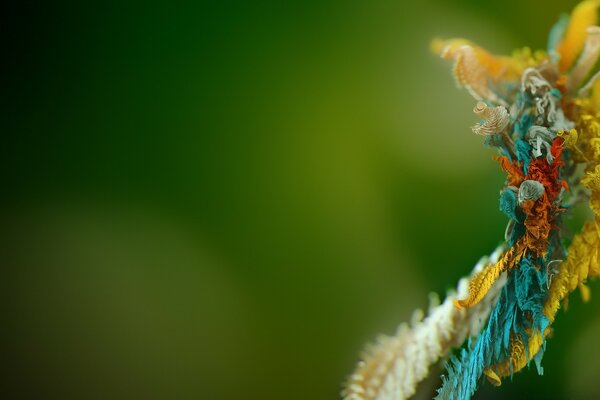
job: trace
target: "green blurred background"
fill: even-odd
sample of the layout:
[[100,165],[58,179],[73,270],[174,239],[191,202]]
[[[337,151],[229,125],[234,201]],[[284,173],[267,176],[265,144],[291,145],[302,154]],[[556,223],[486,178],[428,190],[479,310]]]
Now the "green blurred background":
[[[501,241],[506,221],[497,206],[503,176],[489,151],[471,131],[473,99],[455,87],[449,65],[428,52],[432,37],[467,37],[500,54],[525,45],[544,49],[547,32],[561,12],[570,12],[576,1],[399,1],[241,2],[39,4],[22,2],[6,11],[3,103],[2,244],[3,363],[2,398],[69,399],[335,399],[363,344],[379,333],[390,333],[418,307],[426,306],[429,291],[443,293]],[[545,356],[545,377],[526,370],[497,390],[484,383],[475,398],[589,399],[599,392],[600,285],[593,283],[592,302],[583,306],[577,294],[571,296],[569,311],[559,316]]]

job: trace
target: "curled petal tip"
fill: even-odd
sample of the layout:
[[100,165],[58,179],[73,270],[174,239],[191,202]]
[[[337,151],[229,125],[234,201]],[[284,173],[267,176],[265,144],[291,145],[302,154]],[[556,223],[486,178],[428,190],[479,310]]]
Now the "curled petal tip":
[[430,50],[435,54],[441,55],[443,48],[444,50],[445,45],[444,41],[440,38],[435,38],[431,41],[430,46]]
[[497,387],[502,385],[501,384],[501,380],[499,376],[490,368],[486,368],[483,372],[483,373],[491,384]]
[[463,305],[463,300],[453,300],[453,303],[455,307],[459,310],[462,310],[464,308]]

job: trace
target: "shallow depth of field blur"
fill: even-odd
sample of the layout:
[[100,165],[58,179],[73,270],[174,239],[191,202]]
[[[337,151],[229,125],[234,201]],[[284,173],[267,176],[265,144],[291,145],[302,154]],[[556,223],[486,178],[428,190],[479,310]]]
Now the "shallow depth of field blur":
[[[503,237],[506,219],[498,210],[498,194],[504,178],[492,155],[471,132],[473,99],[463,90],[457,90],[448,64],[428,52],[432,37],[469,37],[498,54],[526,45],[544,49],[547,33],[561,12],[570,12],[576,1],[399,1],[338,2],[206,2],[174,3],[22,4],[7,13],[4,89],[2,162],[1,233],[4,373],[1,379],[2,398],[71,399],[251,399],[321,400],[337,398],[342,380],[351,372],[364,343],[380,333],[390,333],[418,307],[427,306],[428,292],[444,293]],[[540,378],[532,367],[495,389],[485,382],[475,398],[588,399],[600,392],[600,306],[600,284],[594,282],[591,303],[583,305],[577,292],[570,297],[569,311],[560,313],[544,359],[545,375]]]

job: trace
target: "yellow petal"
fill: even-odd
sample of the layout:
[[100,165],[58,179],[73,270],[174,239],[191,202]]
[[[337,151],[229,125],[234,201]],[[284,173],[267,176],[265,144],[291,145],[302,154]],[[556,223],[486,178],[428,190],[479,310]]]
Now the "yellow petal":
[[501,378],[490,368],[486,368],[483,372],[483,373],[491,384],[495,386],[500,386],[501,384]]
[[591,296],[589,287],[588,287],[583,283],[579,283],[579,287],[581,294],[582,299],[584,302],[588,302],[589,301]]
[[561,265],[559,273],[553,279],[548,293],[548,297],[544,305],[544,313],[552,324],[562,301],[566,300],[568,293],[579,287],[582,292],[584,300],[589,296],[589,290],[582,284],[588,277],[597,276],[599,272],[597,265],[598,250],[600,243],[596,221],[590,221],[584,225],[580,234],[574,236],[571,244],[568,250],[568,257]]
[[462,300],[455,300],[454,303],[458,309],[467,308],[471,307],[479,303],[484,297],[496,281],[504,269],[504,264],[501,260],[495,264],[487,266],[484,270],[476,274],[469,283],[469,294],[467,298]]
[[509,358],[502,362],[488,368],[484,372],[489,381],[496,386],[500,386],[502,377],[506,377],[519,371],[526,366],[529,361],[537,354],[543,342],[543,335],[538,331],[534,331],[528,338],[528,348],[525,352],[525,346],[522,340],[516,337],[511,339],[509,350]]
[[571,15],[569,23],[564,37],[557,47],[557,51],[560,56],[559,65],[561,73],[567,71],[573,64],[576,58],[583,48],[585,40],[587,36],[587,28],[596,24],[598,19],[597,10],[600,5],[600,1],[596,0],[589,0],[580,3],[576,6]]
[[502,272],[514,267],[521,259],[524,253],[525,245],[524,239],[520,238],[511,248],[506,251],[502,257],[497,263],[488,266],[474,276],[469,283],[469,293],[466,299],[454,301],[455,306],[459,309],[472,307],[481,301],[496,281]]

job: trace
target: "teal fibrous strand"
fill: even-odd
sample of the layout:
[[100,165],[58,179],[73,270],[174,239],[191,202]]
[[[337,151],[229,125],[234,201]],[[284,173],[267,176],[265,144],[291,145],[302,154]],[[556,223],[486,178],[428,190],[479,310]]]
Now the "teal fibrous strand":
[[[523,342],[527,352],[529,333],[532,329],[543,332],[549,326],[549,320],[543,312],[543,306],[548,294],[548,271],[546,267],[551,257],[555,253],[554,242],[560,246],[559,251],[564,253],[564,249],[558,236],[558,232],[552,231],[547,257],[532,259],[530,255],[526,255],[508,277],[499,299],[492,311],[486,326],[473,344],[470,340],[466,348],[461,349],[460,353],[450,358],[447,367],[448,375],[443,377],[443,384],[435,399],[460,400],[469,400],[474,393],[485,368],[505,360],[509,357],[510,337],[519,337]],[[534,361],[538,374],[543,374],[541,363],[545,349],[545,341],[536,355],[527,354],[528,359]],[[524,233],[524,228],[519,233],[515,233],[514,242]],[[521,223],[514,227],[524,227]]]
[[[515,121],[513,128],[513,136],[515,140],[515,151],[518,161],[523,163],[523,171],[526,175],[531,159],[531,147],[525,139],[525,136],[532,125],[533,125],[535,116],[532,112],[523,112],[520,118]],[[531,108],[531,101],[530,96],[524,93],[520,92],[517,97],[517,106],[526,110]]]
[[517,208],[517,197],[515,191],[508,189],[506,189],[501,192],[500,197],[500,209],[505,215],[519,223],[519,220],[515,212]]
[[514,132],[516,137],[520,139],[524,137],[528,130],[533,124],[534,120],[534,115],[529,113],[525,113],[520,119],[516,121],[514,128]]
[[[531,159],[531,145],[525,140],[525,136],[532,125],[533,125],[535,116],[532,112],[523,112],[520,118],[516,120],[513,126],[513,136],[515,140],[515,152],[518,161],[523,163],[523,171],[526,175]],[[527,94],[519,93],[517,97],[517,106],[526,110],[531,108],[531,100]]]
[[516,298],[510,288],[514,286],[514,277],[509,275],[506,286],[502,290],[499,300],[494,307],[490,315],[487,325],[477,338],[473,344],[470,339],[466,347],[462,349],[459,354],[450,358],[447,367],[447,376],[442,377],[443,382],[442,386],[438,391],[437,400],[469,400],[477,388],[478,382],[485,368],[506,358],[510,339],[511,328],[516,318]]
[[[517,225],[522,226],[525,219],[525,215],[521,209],[517,205],[517,196],[516,191],[509,189],[505,189],[501,191],[499,203],[500,205],[499,209],[506,215],[513,220],[514,220]],[[524,232],[524,227],[523,230],[516,230],[521,233],[515,238],[515,242]],[[512,246],[515,243],[508,243]]]
[[517,332],[526,338],[528,336],[523,329],[529,328],[544,331],[549,323],[548,319],[543,312],[543,306],[548,294],[546,262],[541,258],[533,260],[529,256],[525,256],[520,262],[518,268],[514,271],[515,277],[515,291],[518,306],[522,313],[522,322],[515,327]]
[[[520,117],[514,121],[513,130],[513,136],[517,139],[523,139],[528,130],[533,124],[535,116],[532,112],[523,112]],[[522,92],[518,92],[515,97],[515,105],[517,109],[524,110],[528,110],[533,107],[533,103],[531,98],[529,94]]]
[[526,175],[530,164],[531,159],[530,156],[531,152],[531,148],[530,144],[526,141],[522,139],[517,139],[515,142],[515,148],[516,156],[518,161],[523,163],[523,171]]
[[[474,343],[470,341],[466,348],[462,349],[459,354],[450,358],[447,367],[448,375],[443,378],[443,385],[435,399],[468,400],[475,393],[484,368],[508,359],[511,337],[516,336],[522,340],[527,352],[529,333],[532,329],[543,332],[549,325],[548,319],[543,312],[543,306],[548,294],[548,272],[546,266],[555,252],[553,243],[558,243],[561,251],[565,252],[558,237],[558,232],[553,231],[548,249],[549,256],[545,259],[540,258],[532,259],[529,254],[522,258],[516,268],[508,276],[507,282],[501,293],[499,300],[493,309],[486,326]],[[545,347],[545,342],[536,355],[527,354],[528,360],[533,360],[539,374],[543,374],[541,363]],[[523,224],[516,224],[512,241],[516,241],[524,232]]]
[[[520,337],[527,350],[528,338],[527,329],[545,329],[548,325],[548,321],[543,313],[542,306],[547,294],[546,268],[537,268],[529,258],[525,256],[513,273],[508,276],[507,282],[501,293],[499,300],[493,309],[486,326],[473,344],[470,340],[466,348],[461,349],[459,354],[450,358],[447,367],[448,375],[443,377],[443,384],[437,395],[436,399],[455,400],[469,400],[474,393],[485,368],[505,360],[509,357],[510,340],[513,335]],[[534,359],[538,372],[542,375],[541,361],[543,354],[543,346]],[[530,360],[533,355],[527,355]]]

